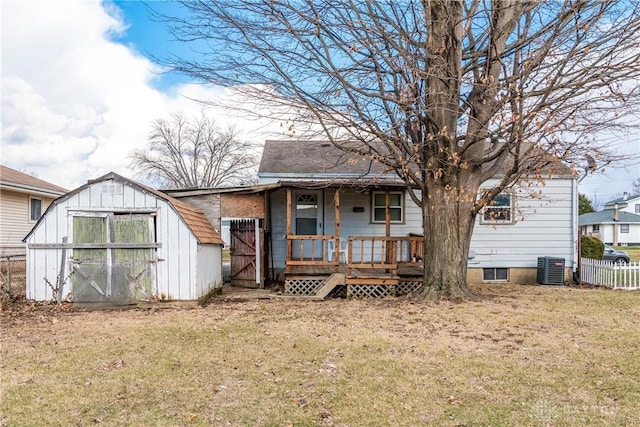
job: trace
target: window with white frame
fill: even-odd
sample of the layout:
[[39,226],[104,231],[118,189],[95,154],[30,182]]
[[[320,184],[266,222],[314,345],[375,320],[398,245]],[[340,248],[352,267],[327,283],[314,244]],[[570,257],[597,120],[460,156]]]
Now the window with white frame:
[[483,268],[483,281],[508,281],[508,268]]
[[629,224],[620,224],[620,233],[629,233]]
[[[372,192],[372,222],[377,223],[384,223],[386,216],[385,212],[386,210],[386,192]],[[390,222],[393,223],[403,223],[403,192],[389,192],[389,200]]]
[[503,224],[509,224],[513,223],[514,196],[506,191],[495,196],[492,202],[483,209],[480,222],[494,224],[498,223]]
[[30,218],[31,221],[38,221],[40,218],[42,214],[42,200],[38,198],[30,198],[29,200]]

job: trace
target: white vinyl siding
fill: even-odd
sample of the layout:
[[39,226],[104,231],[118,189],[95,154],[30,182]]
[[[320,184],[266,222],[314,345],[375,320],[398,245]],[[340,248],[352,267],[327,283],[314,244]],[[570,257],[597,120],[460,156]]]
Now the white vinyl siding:
[[[11,191],[4,188],[0,190],[0,248],[24,248],[24,244],[22,240],[29,232],[36,223],[30,219],[30,202],[33,198],[27,193]],[[39,195],[37,198],[41,201],[41,211],[44,212],[53,199]]]

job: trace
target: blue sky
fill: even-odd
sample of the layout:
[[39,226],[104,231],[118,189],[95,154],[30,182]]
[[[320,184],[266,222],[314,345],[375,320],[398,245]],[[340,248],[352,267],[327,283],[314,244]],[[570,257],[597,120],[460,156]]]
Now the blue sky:
[[[189,83],[183,76],[163,73],[163,69],[149,59],[151,55],[162,57],[170,53],[193,54],[187,47],[173,41],[164,24],[151,20],[144,2],[134,1],[64,0],[0,0],[2,59],[2,110],[2,149],[0,159],[4,165],[21,170],[70,189],[110,171],[136,179],[130,168],[128,156],[132,149],[142,147],[145,143],[153,120],[179,110],[189,115],[207,114],[223,125],[235,125],[245,130],[245,138],[261,143],[265,139],[264,128],[279,129],[279,124],[249,122],[237,117],[230,117],[227,112],[203,107],[187,98],[208,99],[231,95],[225,89]],[[640,175],[640,165],[637,161],[625,168],[608,168],[605,173],[586,178],[579,187],[588,197],[605,201],[631,189],[631,182]],[[640,153],[640,131],[635,131],[619,144],[621,152]],[[160,11],[174,13],[180,9],[170,2],[151,1],[147,5]]]

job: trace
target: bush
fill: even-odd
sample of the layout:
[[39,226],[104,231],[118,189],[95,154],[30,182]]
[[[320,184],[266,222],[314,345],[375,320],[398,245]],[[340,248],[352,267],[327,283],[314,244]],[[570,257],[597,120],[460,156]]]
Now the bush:
[[581,241],[581,257],[600,260],[603,258],[604,250],[604,243],[595,237],[589,236],[582,236]]

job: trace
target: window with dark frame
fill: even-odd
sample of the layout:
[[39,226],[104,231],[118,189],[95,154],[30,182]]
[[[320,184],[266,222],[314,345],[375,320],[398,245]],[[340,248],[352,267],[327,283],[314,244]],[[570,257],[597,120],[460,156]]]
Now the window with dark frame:
[[30,198],[30,220],[33,221],[38,221],[40,218],[42,214],[42,200],[37,198]]
[[[372,192],[372,222],[377,223],[384,223],[386,217],[385,213],[386,207],[386,192]],[[390,221],[392,223],[403,223],[403,192],[389,192],[389,199]]]
[[592,232],[596,233],[599,232],[599,224],[594,224],[592,227]]
[[620,224],[620,233],[629,233],[629,224]]
[[640,213],[640,204],[635,204],[635,213]]
[[484,207],[481,217],[481,222],[484,223],[494,224],[499,223],[509,224],[513,223],[513,194],[505,192],[495,196],[493,201],[488,205]]

